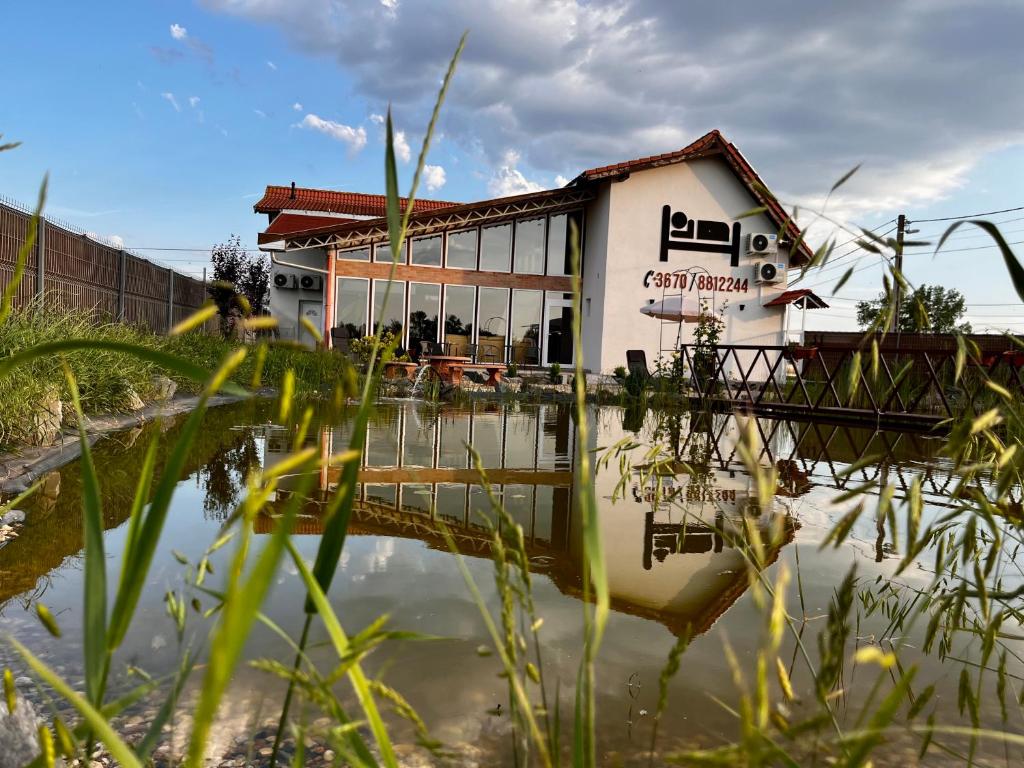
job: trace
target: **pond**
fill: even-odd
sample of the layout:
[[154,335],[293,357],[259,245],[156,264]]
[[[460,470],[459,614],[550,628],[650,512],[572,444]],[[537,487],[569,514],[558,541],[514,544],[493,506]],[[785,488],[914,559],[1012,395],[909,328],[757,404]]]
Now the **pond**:
[[[668,689],[668,708],[660,727],[658,750],[718,746],[737,738],[737,719],[726,709],[738,699],[725,647],[729,646],[750,678],[761,638],[762,614],[752,599],[744,556],[736,546],[745,519],[785,534],[766,554],[768,580],[783,561],[794,576],[786,592],[790,614],[802,618],[811,652],[838,585],[854,563],[865,590],[888,582],[902,556],[900,534],[863,513],[843,546],[820,548],[828,532],[856,501],[833,502],[848,487],[893,484],[897,498],[919,477],[924,493],[926,520],[945,513],[954,484],[948,464],[937,458],[941,438],[761,419],[756,422],[761,463],[778,469],[778,484],[770,508],[759,508],[756,489],[738,456],[740,423],[730,415],[665,414],[617,407],[592,407],[589,451],[636,440],[621,471],[617,457],[601,468],[595,480],[613,609],[596,668],[600,764],[645,764],[662,669],[675,643],[688,632],[693,638]],[[506,688],[496,656],[477,653],[490,639],[438,524],[445,522],[494,615],[500,610],[490,557],[488,519],[496,519],[466,445],[478,454],[496,496],[523,529],[542,629],[544,672],[550,688],[559,680],[562,717],[569,721],[582,641],[581,523],[575,505],[576,424],[567,405],[476,401],[464,406],[399,401],[380,403],[369,427],[358,497],[341,562],[329,598],[350,634],[388,613],[390,627],[436,637],[428,641],[388,641],[369,658],[366,667],[408,698],[432,732],[469,764],[510,765]],[[290,452],[294,435],[273,423],[271,406],[257,402],[211,410],[177,492],[138,613],[115,664],[121,682],[129,664],[156,676],[173,673],[182,650],[165,607],[165,593],[183,586],[181,555],[195,563],[218,534],[242,494],[245,473],[256,466],[271,467]],[[81,681],[82,540],[79,469],[74,463],[47,478],[17,538],[0,546],[0,625],[79,685]],[[161,452],[172,444],[181,420],[151,425],[107,438],[95,450],[104,500],[105,544],[114,583],[137,475],[152,434],[162,430]],[[210,757],[220,758],[267,747],[267,727],[280,712],[283,685],[263,671],[241,666],[232,683]],[[263,611],[294,638],[302,627],[305,589],[294,565],[286,560]],[[936,684],[936,719],[958,723],[958,666],[918,653],[920,685]],[[295,544],[311,563],[322,531],[322,508],[338,477],[332,469],[321,473],[296,525]],[[349,442],[350,412],[321,417],[306,442],[339,453]],[[685,471],[657,477],[642,473],[644,445],[657,442],[687,463]],[[292,655],[282,638],[260,625],[250,637],[245,656],[290,662]],[[858,645],[893,635],[890,618],[880,611],[859,620],[854,632]],[[856,715],[874,677],[867,670],[841,690],[841,711]],[[899,582],[924,588],[930,581],[933,557],[925,551]],[[257,535],[273,531],[273,512],[300,478],[286,478],[275,502],[253,523]],[[35,618],[35,602],[46,603],[64,630],[60,640],[50,637]],[[791,664],[796,708],[814,693],[800,663]],[[323,629],[314,625],[311,656],[328,667],[331,657]],[[978,713],[982,722],[1000,728],[999,703],[985,698]],[[219,585],[231,545],[213,555],[211,584]],[[890,752],[893,765],[912,763],[915,743]],[[210,619],[194,614],[189,626],[205,638]],[[795,661],[797,649],[788,635],[779,656]],[[396,722],[397,741],[413,742],[412,730]],[[17,667],[9,649],[0,643],[0,661]],[[923,627],[915,627],[908,642],[917,644]]]

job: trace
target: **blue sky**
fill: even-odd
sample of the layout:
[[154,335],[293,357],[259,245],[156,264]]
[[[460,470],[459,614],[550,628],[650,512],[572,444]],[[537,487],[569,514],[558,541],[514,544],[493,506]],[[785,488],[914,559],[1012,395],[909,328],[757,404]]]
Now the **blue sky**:
[[[135,248],[206,248],[236,232],[251,246],[262,220],[250,208],[268,182],[381,192],[383,157],[379,117],[390,100],[413,157],[401,165],[406,185],[443,67],[463,29],[471,34],[430,162],[434,170],[432,197],[464,201],[552,186],[586,167],[677,148],[716,126],[735,142],[784,200],[815,205],[844,171],[859,161],[864,167],[829,203],[838,218],[864,225],[884,223],[903,211],[913,220],[1024,206],[1024,108],[1016,97],[1024,83],[1016,31],[1023,27],[1020,4],[921,2],[858,4],[856,9],[795,2],[780,10],[749,3],[740,29],[733,14],[717,8],[682,9],[668,0],[597,2],[518,0],[382,0],[205,0],[201,2],[104,2],[102,6],[44,0],[5,8],[5,34],[6,90],[0,132],[23,146],[0,157],[0,194],[30,203],[46,170],[52,175],[48,213]],[[932,257],[927,250],[906,256],[910,280],[957,287],[967,296],[974,327],[999,326],[1024,331],[1024,319],[997,253],[981,234],[963,232],[948,247],[972,249]],[[882,272],[875,266],[857,272],[831,310],[812,315],[810,327],[849,327],[854,300],[876,292]],[[206,258],[184,251],[150,251],[148,255],[186,271],[199,271]],[[1024,240],[1024,211],[999,215],[1010,241]],[[827,295],[842,269],[805,280]],[[942,230],[938,223],[914,225],[928,236]]]

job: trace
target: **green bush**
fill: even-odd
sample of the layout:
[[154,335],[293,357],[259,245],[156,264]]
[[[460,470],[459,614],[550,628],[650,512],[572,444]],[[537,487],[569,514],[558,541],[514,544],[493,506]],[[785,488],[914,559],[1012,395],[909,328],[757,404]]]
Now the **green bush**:
[[561,368],[560,363],[555,362],[551,366],[549,370],[549,378],[551,382],[556,384],[560,382]]
[[614,375],[617,380],[624,381],[627,377],[628,373],[626,367],[619,365],[614,370]]

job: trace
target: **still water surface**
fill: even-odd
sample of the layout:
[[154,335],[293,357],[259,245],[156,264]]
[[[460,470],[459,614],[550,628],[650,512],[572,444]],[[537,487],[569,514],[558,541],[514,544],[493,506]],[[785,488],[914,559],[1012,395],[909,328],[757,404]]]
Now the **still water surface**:
[[[629,470],[623,482],[617,460],[599,472],[596,482],[613,608],[598,665],[599,739],[604,762],[628,764],[645,755],[661,670],[673,645],[688,628],[696,635],[670,688],[669,709],[661,728],[661,747],[717,746],[737,737],[734,719],[712,699],[737,700],[723,649],[727,642],[746,666],[754,659],[762,621],[749,595],[743,557],[730,544],[744,515],[756,515],[760,526],[781,521],[785,543],[769,553],[769,578],[780,560],[795,574],[788,596],[791,613],[809,617],[808,635],[817,632],[837,584],[854,562],[862,578],[889,577],[902,554],[869,514],[862,516],[847,544],[837,549],[818,549],[829,528],[850,506],[832,504],[839,489],[866,482],[895,482],[897,489],[922,476],[929,516],[942,513],[952,484],[936,453],[941,442],[926,437],[760,420],[761,461],[776,465],[781,480],[770,510],[756,510],[751,501],[754,490],[736,454],[739,427],[731,416],[692,419],[684,413],[667,430],[657,414],[602,407],[591,410],[593,451],[630,437],[648,443],[660,425],[662,442],[698,470],[664,480],[661,496]],[[581,644],[581,525],[573,503],[576,430],[570,409],[561,405],[509,405],[481,402],[462,407],[397,402],[381,404],[369,429],[358,501],[330,599],[350,633],[387,612],[391,627],[441,637],[429,642],[390,643],[373,655],[367,665],[410,700],[437,739],[481,755],[483,764],[503,764],[507,758],[507,718],[495,712],[508,698],[496,659],[476,653],[489,638],[436,523],[447,522],[492,610],[497,608],[483,516],[492,514],[465,445],[478,452],[495,492],[524,531],[534,573],[534,596],[541,616],[545,675],[561,683],[563,716],[569,716]],[[136,619],[117,661],[158,674],[174,670],[180,650],[163,604],[167,589],[181,589],[183,569],[173,552],[198,560],[238,501],[247,468],[272,465],[287,455],[293,436],[270,421],[271,409],[253,403],[212,410],[178,490]],[[49,478],[19,537],[0,548],[0,625],[79,681],[82,576],[79,470],[74,464]],[[162,430],[162,451],[173,443],[180,421],[111,436],[95,450],[105,502],[105,542],[112,582],[117,569],[137,471],[153,431]],[[225,744],[280,708],[281,686],[258,671],[242,668],[235,679],[216,738]],[[305,592],[292,563],[285,564],[265,608],[266,615],[297,637]],[[310,562],[318,547],[322,501],[331,492],[336,474],[324,471],[298,522],[295,542]],[[922,656],[922,679],[939,684],[938,706],[955,720],[957,669]],[[246,656],[292,660],[282,640],[260,626],[251,638]],[[349,441],[344,414],[318,425],[327,447],[339,452]],[[65,631],[59,642],[44,633],[33,616],[35,600],[47,603]],[[885,457],[847,479],[842,473],[852,462],[872,453]],[[879,617],[857,627],[857,636],[867,642],[886,626]],[[923,586],[931,575],[925,562],[900,578]],[[331,661],[323,633],[314,633],[315,657],[326,666]],[[231,546],[215,555],[213,583],[220,581]],[[865,692],[853,685],[844,704],[853,713]],[[797,663],[793,682],[807,696],[809,681]],[[257,534],[273,530],[272,517],[257,518]],[[788,637],[782,654],[794,653]],[[995,717],[987,703],[982,717]]]

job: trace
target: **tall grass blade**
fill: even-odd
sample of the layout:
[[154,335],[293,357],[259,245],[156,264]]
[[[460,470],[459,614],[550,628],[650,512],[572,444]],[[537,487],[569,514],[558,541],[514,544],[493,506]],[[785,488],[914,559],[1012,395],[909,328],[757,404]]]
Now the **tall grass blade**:
[[13,638],[8,640],[35,673],[76,709],[89,727],[106,747],[112,756],[122,768],[142,768],[142,764],[127,745],[121,739],[110,725],[105,715],[91,705],[84,697],[79,694],[53,670],[29,651],[26,647]]
[[105,681],[108,656],[106,652],[107,606],[106,561],[103,537],[103,521],[101,495],[76,379],[66,366],[65,373],[71,398],[79,429],[81,453],[84,551],[83,642],[85,678],[87,697],[94,706],[100,706]]
[[[314,603],[317,611],[323,622],[339,659],[345,659],[350,650],[349,641],[334,611],[314,575],[306,565],[301,555],[289,540],[286,545]],[[357,662],[352,664],[348,671],[348,676],[377,743],[384,764],[390,768],[397,767],[397,762],[393,747],[372,693],[369,682]]]
[[[0,325],[6,322],[13,308],[13,302],[21,283],[29,256],[36,241],[39,223],[46,200],[48,184],[48,173],[41,184],[36,208],[29,221],[25,238],[18,250],[12,276],[0,299]],[[1,149],[11,149],[18,144],[6,145]]]

